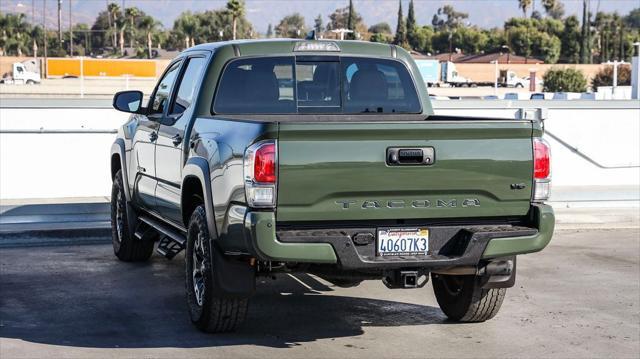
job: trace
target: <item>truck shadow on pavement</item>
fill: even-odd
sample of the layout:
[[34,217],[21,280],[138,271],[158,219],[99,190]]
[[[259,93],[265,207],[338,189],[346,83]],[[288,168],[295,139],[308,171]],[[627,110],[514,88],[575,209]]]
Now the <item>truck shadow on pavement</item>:
[[156,255],[146,264],[123,263],[116,260],[109,244],[66,247],[40,247],[3,249],[0,261],[2,267],[0,305],[0,336],[37,343],[64,346],[104,348],[156,348],[169,347],[188,348],[245,345],[285,348],[317,340],[361,335],[366,326],[385,327],[431,324],[445,322],[445,317],[437,307],[359,297],[355,289],[333,289],[307,275],[279,276],[278,280],[261,279],[256,294],[252,299],[247,321],[235,333],[216,335],[202,334],[190,323],[184,298],[183,269],[183,256],[168,261]]

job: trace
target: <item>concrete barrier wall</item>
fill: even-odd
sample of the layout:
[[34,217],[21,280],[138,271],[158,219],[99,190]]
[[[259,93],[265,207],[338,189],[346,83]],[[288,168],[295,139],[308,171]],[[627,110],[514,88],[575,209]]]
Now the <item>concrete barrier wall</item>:
[[[126,121],[127,115],[111,109],[108,101],[94,100],[58,101],[52,100],[32,101],[4,101],[0,109],[0,198],[44,198],[106,196],[110,195],[109,150],[115,136],[114,129]],[[437,114],[483,117],[515,118],[522,113],[522,108],[548,107],[545,125],[547,132],[546,138],[552,144],[552,170],[554,188],[571,188],[569,197],[587,200],[597,197],[601,200],[639,200],[640,181],[640,103],[630,101],[546,101],[542,102],[522,101],[435,101],[434,106]],[[41,130],[72,130],[72,133],[36,133]],[[567,192],[556,191],[554,200],[565,200]],[[603,189],[600,194],[586,193],[595,186]],[[610,192],[616,188],[623,189],[615,193]],[[561,199],[558,193],[566,193]]]
[[120,77],[124,76],[150,78],[155,78],[157,72],[156,68],[157,62],[153,60],[129,59],[96,59],[83,57],[83,58],[48,58],[46,69],[47,73],[47,77],[83,76],[88,77]]
[[[518,76],[523,78],[529,76],[531,70],[535,70],[537,74],[536,77],[541,79],[548,70],[554,68],[560,68],[564,69],[569,68],[575,69],[581,71],[590,85],[591,79],[602,69],[609,65],[597,64],[508,64],[498,63],[499,70],[513,70]],[[455,63],[456,69],[461,76],[467,78],[471,79],[477,82],[490,82],[495,81],[495,64]]]

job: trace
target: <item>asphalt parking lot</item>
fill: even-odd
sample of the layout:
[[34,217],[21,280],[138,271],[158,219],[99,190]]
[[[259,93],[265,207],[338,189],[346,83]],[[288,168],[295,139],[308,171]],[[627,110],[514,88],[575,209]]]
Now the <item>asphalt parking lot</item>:
[[277,280],[263,279],[251,304],[249,319],[238,332],[224,335],[208,335],[199,332],[189,323],[183,290],[182,255],[170,262],[156,255],[146,264],[118,263],[109,244],[4,248],[0,252],[0,358],[70,357],[85,358],[118,356],[131,357],[413,357],[637,357],[640,352],[640,230],[636,227],[609,230],[595,229],[559,230],[548,248],[543,252],[519,258],[517,284],[508,293],[501,311],[492,321],[476,324],[455,324],[447,321],[437,305],[431,287],[409,290],[388,290],[380,282],[370,281],[352,289],[341,289],[308,275],[281,276]]

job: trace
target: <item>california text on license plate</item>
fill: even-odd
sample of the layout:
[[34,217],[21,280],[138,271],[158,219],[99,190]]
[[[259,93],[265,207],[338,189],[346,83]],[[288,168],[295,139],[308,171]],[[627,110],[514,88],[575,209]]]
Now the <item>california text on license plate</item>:
[[390,228],[385,229],[379,229],[378,232],[377,253],[379,256],[402,255],[427,255],[429,243],[429,230],[424,228]]

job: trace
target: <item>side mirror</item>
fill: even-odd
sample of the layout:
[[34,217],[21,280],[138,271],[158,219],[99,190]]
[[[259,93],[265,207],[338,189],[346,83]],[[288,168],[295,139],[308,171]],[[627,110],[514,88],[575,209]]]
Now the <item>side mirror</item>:
[[124,91],[118,92],[114,95],[113,102],[113,107],[117,110],[124,112],[133,113],[138,113],[142,107],[143,93],[140,91],[134,90],[136,91]]

